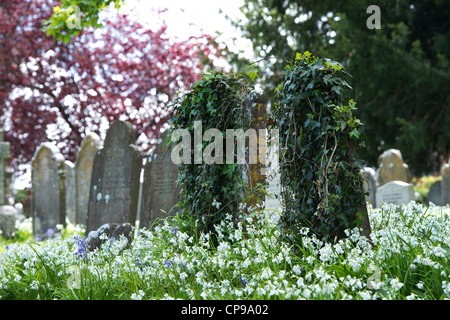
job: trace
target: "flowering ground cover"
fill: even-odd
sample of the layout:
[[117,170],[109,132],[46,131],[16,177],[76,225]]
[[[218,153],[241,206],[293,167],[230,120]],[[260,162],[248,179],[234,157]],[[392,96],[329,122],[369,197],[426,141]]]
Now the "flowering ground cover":
[[[179,217],[167,218],[157,225],[154,231],[138,230],[130,248],[126,248],[126,239],[105,243],[100,250],[89,251],[81,229],[70,225],[61,232],[61,236],[43,241],[21,241],[0,245],[0,299],[133,299],[312,299],[387,299],[391,300],[418,299],[450,299],[450,234],[449,207],[426,206],[412,203],[403,206],[386,205],[379,209],[368,208],[372,229],[372,245],[355,229],[346,231],[347,237],[335,243],[324,243],[304,228],[301,235],[302,243],[296,250],[289,244],[280,240],[277,225],[278,213],[274,211],[248,214],[235,226],[229,217],[216,226],[216,240],[209,234],[192,234]],[[19,230],[30,228],[30,219]]]

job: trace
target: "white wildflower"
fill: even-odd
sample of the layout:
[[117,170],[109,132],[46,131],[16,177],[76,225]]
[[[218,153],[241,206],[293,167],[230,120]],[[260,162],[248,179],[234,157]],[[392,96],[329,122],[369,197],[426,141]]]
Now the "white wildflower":
[[311,256],[308,256],[306,259],[306,261],[310,264],[311,264],[315,261],[315,257]]
[[137,294],[135,293],[132,294],[131,297],[132,300],[142,300],[143,296],[144,298],[145,292],[143,290],[139,290],[139,292]]

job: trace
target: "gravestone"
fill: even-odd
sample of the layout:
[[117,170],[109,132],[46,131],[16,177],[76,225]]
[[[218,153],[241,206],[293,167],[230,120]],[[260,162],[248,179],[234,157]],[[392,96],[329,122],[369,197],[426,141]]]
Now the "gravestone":
[[3,131],[0,131],[0,205],[8,204],[7,197],[7,193],[5,175],[6,163],[9,159],[10,155],[10,146],[9,142],[4,142],[3,139]]
[[267,161],[269,166],[265,168],[266,179],[267,183],[266,188],[265,205],[265,209],[273,209],[273,210],[269,210],[268,214],[274,214],[274,210],[281,211],[281,190],[280,177],[278,157],[279,150],[278,141],[278,134],[273,131],[272,134],[272,139],[275,138],[271,142]]
[[270,176],[267,178],[268,182],[268,185],[266,189],[265,204],[265,209],[281,210],[281,203],[280,196],[281,198],[280,189],[280,175],[278,172],[273,175],[275,176]]
[[92,171],[94,159],[97,152],[101,147],[100,139],[96,133],[89,133],[84,137],[77,155],[75,166],[75,171],[76,207],[76,215],[75,220],[77,224],[87,226],[87,217],[90,188]]
[[408,183],[411,181],[410,171],[408,165],[403,162],[403,159],[400,151],[396,149],[389,149],[381,154],[378,160],[379,167],[377,171],[377,182],[379,187],[391,181],[402,181]]
[[180,201],[180,193],[181,189],[176,182],[178,174],[178,166],[172,162],[171,155],[171,150],[166,144],[168,137],[168,130],[161,134],[161,135],[155,148],[151,155],[148,156],[147,161],[144,167],[144,178],[142,188],[142,201],[139,225],[140,228],[150,228],[155,219],[168,217],[162,210],[167,213],[173,208],[170,214],[173,215],[179,211],[179,207],[172,208]]
[[36,238],[40,238],[48,234],[48,230],[55,230],[57,224],[65,225],[65,209],[66,205],[65,201],[64,168],[65,164],[64,158],[56,146],[47,142],[43,142],[37,149],[34,155],[31,163],[32,171],[31,181],[32,185],[32,207],[33,233]]
[[15,230],[17,221],[21,221],[21,215],[20,215],[18,210],[14,207],[9,205],[0,205],[0,235],[4,238],[8,238],[6,239],[12,238]]
[[443,205],[442,204],[442,181],[441,180],[434,182],[431,186],[426,200],[426,204],[428,204],[431,202],[436,205],[439,206]]
[[256,163],[252,163],[250,156],[250,148],[255,147],[250,145],[250,139],[246,154],[246,161],[247,165],[243,168],[247,169],[246,176],[247,187],[246,190],[249,194],[247,204],[251,206],[255,206],[259,205],[258,199],[264,200],[264,194],[261,190],[257,190],[258,184],[263,185],[265,184],[266,178],[262,173],[266,164],[267,142],[267,136],[266,132],[267,122],[267,100],[265,92],[259,89],[254,89],[244,101],[244,103],[246,110],[246,121],[249,129],[255,130],[257,136],[256,157]]
[[66,160],[64,164],[65,174],[64,178],[65,180],[65,188],[66,210],[66,217],[72,224],[76,224],[76,199],[75,176],[75,170],[74,165],[71,161]]
[[411,201],[415,200],[415,196],[414,189],[413,185],[402,181],[391,181],[377,188],[376,197],[376,205],[379,209],[383,203],[396,205],[401,204],[407,204]]
[[442,181],[441,189],[442,195],[442,205],[445,206],[445,205],[450,204],[450,164],[446,164],[442,167],[441,171]]
[[98,151],[95,156],[92,170],[86,230],[86,236],[91,231],[97,229],[104,224],[109,223],[117,223],[121,224],[126,223],[135,224],[138,202],[139,184],[143,155],[135,146],[136,135],[131,124],[124,121],[116,121],[109,128],[107,132],[103,148]]
[[364,167],[363,169],[364,185],[364,189],[365,193],[369,193],[369,194],[365,196],[366,202],[371,203],[374,208],[375,208],[376,204],[376,192],[377,188],[376,181],[376,174],[375,170],[369,167]]
[[5,203],[6,205],[10,205],[14,203],[14,198],[12,185],[14,172],[12,168],[8,165],[6,165],[6,167],[4,171],[4,180],[5,178],[4,185],[4,189]]

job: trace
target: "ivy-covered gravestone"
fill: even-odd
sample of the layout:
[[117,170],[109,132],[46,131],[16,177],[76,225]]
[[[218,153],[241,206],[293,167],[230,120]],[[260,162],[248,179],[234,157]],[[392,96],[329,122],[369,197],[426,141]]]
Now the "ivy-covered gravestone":
[[[212,72],[204,75],[202,79],[191,85],[191,90],[174,102],[171,122],[173,126],[170,143],[175,144],[172,152],[183,158],[183,162],[179,164],[178,180],[181,190],[180,199],[181,213],[188,216],[197,223],[198,230],[206,232],[214,230],[214,225],[222,220],[229,214],[236,218],[244,196],[243,164],[238,163],[240,151],[233,135],[226,134],[238,130],[247,131],[244,110],[244,102],[251,90],[242,77],[218,72]],[[179,152],[178,146],[183,144],[188,147]],[[178,137],[176,133],[185,130],[186,134]]]
[[362,145],[361,122],[353,116],[352,112],[356,109],[353,100],[347,100],[345,96],[346,90],[351,88],[344,78],[348,75],[342,66],[336,62],[316,57],[308,52],[299,55],[286,67],[284,76],[276,91],[276,102],[273,109],[274,126],[279,129],[281,192],[284,202],[281,224],[283,232],[290,239],[294,241],[302,228],[307,227],[320,238],[331,241],[345,236],[345,229],[360,226],[364,235],[368,238],[371,232],[367,212],[363,184],[362,167],[357,155],[358,148]]

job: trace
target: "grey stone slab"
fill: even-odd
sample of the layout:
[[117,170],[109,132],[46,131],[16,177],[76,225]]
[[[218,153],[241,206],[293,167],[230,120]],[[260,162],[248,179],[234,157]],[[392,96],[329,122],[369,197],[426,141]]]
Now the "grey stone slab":
[[43,237],[48,234],[48,230],[56,231],[56,225],[59,224],[65,225],[65,189],[64,180],[61,176],[64,172],[64,158],[55,145],[45,142],[40,145],[36,151],[32,160],[32,176],[31,180],[32,184],[32,206],[33,228],[33,233],[35,237]]
[[407,204],[411,201],[415,201],[415,196],[414,189],[413,185],[402,181],[391,181],[380,187],[378,187],[376,194],[376,203],[378,208],[382,206],[383,203],[389,204],[393,204],[397,205],[402,204]]
[[176,182],[178,174],[178,166],[172,162],[171,155],[171,149],[166,146],[168,138],[168,130],[160,135],[159,142],[152,153],[148,156],[147,161],[144,167],[144,177],[142,189],[142,203],[140,215],[140,228],[150,228],[155,219],[168,217],[164,212],[174,215],[179,211],[178,207],[173,208],[180,200],[180,187]]
[[408,165],[403,162],[403,159],[400,151],[396,149],[389,149],[382,153],[379,158],[378,163],[379,167],[377,171],[377,182],[379,187],[391,181],[403,181],[410,184],[411,177]]
[[76,207],[76,215],[75,219],[77,224],[87,226],[87,215],[92,171],[94,159],[96,154],[101,147],[101,141],[97,134],[93,133],[88,133],[82,141],[79,151],[78,150],[75,166],[75,171]]
[[98,151],[95,156],[93,165],[88,206],[88,214],[86,230],[86,234],[93,230],[97,229],[104,224],[109,223],[126,223],[135,224],[138,202],[140,171],[141,173],[143,154],[135,146],[136,135],[131,124],[123,121],[116,121],[110,127],[107,132],[103,148]]

